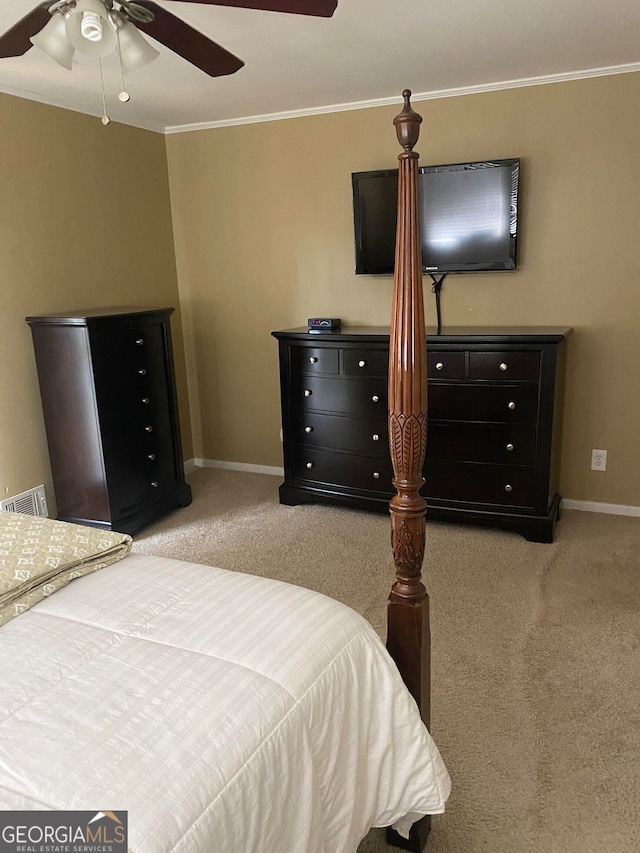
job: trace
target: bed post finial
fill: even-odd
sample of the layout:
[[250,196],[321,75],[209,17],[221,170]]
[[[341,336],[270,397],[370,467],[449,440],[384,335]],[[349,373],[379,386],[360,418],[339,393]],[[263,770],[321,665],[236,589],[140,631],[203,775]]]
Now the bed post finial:
[[399,142],[406,152],[412,151],[418,139],[422,117],[412,109],[410,102],[411,92],[408,88],[403,91],[404,105],[402,112],[393,120]]
[[418,139],[421,117],[410,108],[410,90],[404,90],[404,110],[394,120],[399,141],[404,149],[399,156],[398,207],[393,299],[389,357],[389,440],[394,474],[393,483],[397,492],[390,502],[392,548],[397,575],[388,600],[388,629],[387,646],[419,708],[424,722],[429,725],[429,689],[430,649],[428,596],[420,578],[424,552],[426,503],[420,492],[426,448],[427,400],[426,335],[424,313],[418,199],[418,154],[412,150]]

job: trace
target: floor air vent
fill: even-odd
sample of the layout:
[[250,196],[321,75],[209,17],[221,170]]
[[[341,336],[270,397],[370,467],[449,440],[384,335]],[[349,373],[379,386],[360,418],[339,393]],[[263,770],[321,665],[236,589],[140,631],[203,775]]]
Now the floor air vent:
[[47,506],[44,486],[42,485],[0,502],[0,509],[12,512],[47,517]]

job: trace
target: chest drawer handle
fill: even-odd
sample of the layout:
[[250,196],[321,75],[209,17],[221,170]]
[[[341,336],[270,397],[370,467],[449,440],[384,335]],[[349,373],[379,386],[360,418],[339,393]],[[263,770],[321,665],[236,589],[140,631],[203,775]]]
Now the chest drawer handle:
[[508,367],[507,363],[503,363],[505,362],[501,363],[500,362],[499,369],[504,372],[505,371],[509,368]]
[[366,366],[366,362],[365,360],[361,360],[357,363],[360,368],[364,368]]
[[308,434],[313,432],[313,427],[311,426],[306,426],[304,429],[305,433],[307,433]]
[[436,368],[436,370],[441,371],[444,367],[444,363],[442,362],[437,362],[435,366]]
[[158,481],[152,481],[150,484],[152,487],[157,488],[159,485]]
[[312,395],[312,391],[309,389],[305,389],[304,391],[304,395],[305,397],[309,397]]
[[150,399],[147,397],[143,398],[142,398],[141,402],[144,404],[148,404],[150,403]]
[[372,440],[375,441],[379,441],[379,435],[377,434],[373,434],[372,436]]
[[379,479],[380,477],[380,473],[378,472],[374,472],[373,474],[373,478],[375,479]]
[[505,491],[509,493],[512,492],[513,488],[511,485],[507,484],[506,486],[505,484]]
[[379,396],[377,395],[373,395],[371,399],[372,399],[372,401],[376,403],[379,402]]
[[516,407],[516,403],[512,401],[508,403],[508,407],[510,410],[514,410]]
[[314,463],[313,462],[309,462],[305,464],[307,469],[311,469],[314,467]]
[[149,434],[150,433],[153,431],[153,427],[149,425],[145,427],[145,432],[146,430]]
[[143,338],[139,338],[135,340],[135,344],[139,346],[141,346],[144,344],[144,340]]
[[146,369],[142,368],[143,369],[139,369],[138,372],[139,375],[146,375],[147,372]]
[[317,363],[318,359],[317,357],[312,356],[310,357],[309,358],[309,363],[313,364]]
[[508,451],[512,451],[514,450],[514,446],[512,443],[508,443],[506,446],[506,450]]
[[156,455],[155,453],[151,453],[147,455],[147,459],[151,461],[155,461],[156,457]]

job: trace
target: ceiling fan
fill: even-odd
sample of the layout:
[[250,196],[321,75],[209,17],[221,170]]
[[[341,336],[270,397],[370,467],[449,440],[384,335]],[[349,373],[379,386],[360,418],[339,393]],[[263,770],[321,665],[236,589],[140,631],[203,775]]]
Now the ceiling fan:
[[[133,71],[156,58],[159,54],[138,32],[142,31],[212,77],[233,74],[244,65],[243,61],[152,0],[47,0],[38,5],[0,37],[0,58],[20,56],[36,45],[60,64],[71,70],[74,51],[101,57],[117,49],[125,70]],[[331,18],[339,0],[184,0],[215,6],[226,6]]]

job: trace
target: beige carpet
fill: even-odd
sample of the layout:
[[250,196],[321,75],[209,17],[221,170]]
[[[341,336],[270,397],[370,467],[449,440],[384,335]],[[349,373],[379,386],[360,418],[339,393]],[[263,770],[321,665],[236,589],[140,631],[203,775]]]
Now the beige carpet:
[[[514,533],[429,523],[424,578],[431,600],[433,660],[432,731],[453,779],[453,790],[446,814],[435,818],[427,849],[432,853],[547,853],[638,853],[640,849],[640,519],[565,510],[552,545],[530,543]],[[277,477],[200,468],[188,478],[195,494],[193,504],[136,535],[135,551],[174,557],[286,580],[334,596],[360,611],[384,637],[386,596],[393,577],[388,517],[324,506],[279,506]],[[388,852],[381,831],[372,831],[359,847],[359,853]]]

